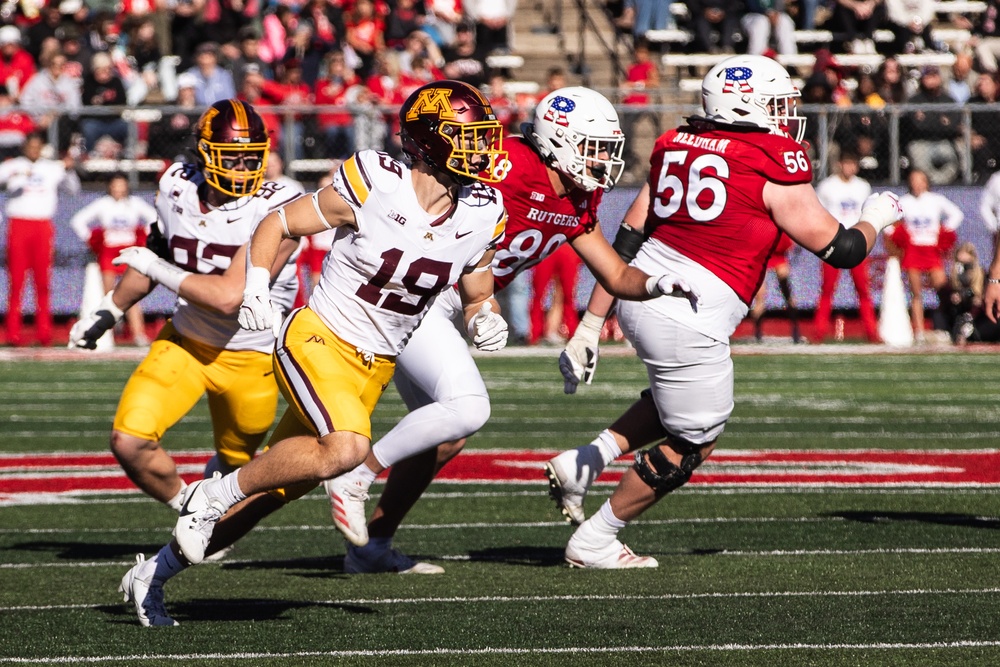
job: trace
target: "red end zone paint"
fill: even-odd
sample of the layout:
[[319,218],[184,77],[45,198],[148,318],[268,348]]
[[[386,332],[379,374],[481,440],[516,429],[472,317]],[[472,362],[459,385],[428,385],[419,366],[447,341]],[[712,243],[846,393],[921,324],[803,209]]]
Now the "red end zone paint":
[[[794,487],[976,487],[1000,485],[1000,450],[900,450],[725,450],[716,452],[692,477],[691,484],[705,486]],[[20,494],[59,494],[137,492],[110,454],[14,454],[0,455],[0,503]],[[473,450],[465,452],[448,464],[437,478],[438,482],[469,483],[534,484],[544,488],[542,466],[556,451]],[[183,478],[189,482],[199,478],[209,453],[182,453],[174,457]],[[624,457],[605,470],[598,483],[614,484],[631,462]]]

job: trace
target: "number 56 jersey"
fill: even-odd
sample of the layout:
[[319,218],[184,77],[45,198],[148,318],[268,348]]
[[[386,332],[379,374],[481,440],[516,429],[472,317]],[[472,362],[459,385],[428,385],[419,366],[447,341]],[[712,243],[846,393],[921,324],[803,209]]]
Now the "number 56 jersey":
[[400,352],[437,294],[456,283],[463,272],[478,265],[484,254],[502,239],[507,218],[499,192],[478,182],[461,188],[450,209],[434,217],[422,209],[412,186],[410,168],[378,151],[362,151],[349,158],[337,172],[331,185],[354,211],[357,228],[338,227],[331,249],[325,258],[319,281],[308,304],[330,330],[347,343],[376,354],[394,356]]
[[743,303],[749,304],[764,278],[767,260],[777,245],[780,233],[763,201],[763,188],[768,181],[788,186],[812,181],[811,165],[801,144],[789,138],[760,131],[737,131],[700,124],[696,127],[684,126],[667,132],[657,140],[651,157],[650,188],[651,201],[647,221],[647,233],[710,271],[733,290]]
[[[161,178],[155,204],[162,233],[167,239],[173,263],[190,272],[202,274],[222,274],[228,268],[235,253],[248,242],[257,223],[272,210],[298,197],[299,193],[276,182],[265,182],[257,193],[234,200],[218,208],[203,207],[198,191],[205,179],[195,165],[175,162]],[[270,331],[249,331],[240,327],[235,315],[229,316],[204,308],[178,297],[172,323],[181,335],[219,349],[260,351],[268,354],[273,351],[274,337]],[[291,309],[298,286],[295,270],[296,251],[271,287],[271,300],[285,312]]]

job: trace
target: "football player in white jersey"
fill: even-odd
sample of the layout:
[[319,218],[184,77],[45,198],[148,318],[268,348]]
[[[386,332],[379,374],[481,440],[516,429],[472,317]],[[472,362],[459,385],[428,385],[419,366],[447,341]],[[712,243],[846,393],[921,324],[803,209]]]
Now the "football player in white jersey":
[[[69,346],[93,349],[97,339],[123,317],[123,313],[161,284],[179,294],[174,312],[125,386],[118,405],[110,441],[112,451],[131,480],[152,497],[179,511],[185,486],[170,455],[159,444],[165,433],[207,393],[213,426],[215,455],[205,471],[232,470],[250,460],[274,421],[279,396],[271,367],[272,333],[243,331],[236,320],[242,292],[246,244],[256,223],[275,207],[287,203],[299,193],[262,179],[268,154],[268,137],[261,118],[251,106],[235,99],[217,102],[203,114],[197,125],[197,163],[174,163],[161,178],[155,204],[161,251],[169,261],[146,248],[135,247],[124,250],[114,263],[130,266],[118,285],[104,297],[97,310],[73,325]],[[290,240],[268,273],[273,303],[289,308],[297,286],[292,255],[298,244]]]
[[[439,297],[397,360],[396,387],[412,411],[374,445],[366,461],[350,472],[324,484],[331,499],[334,524],[349,542],[344,570],[351,573],[395,572],[432,574],[443,572],[440,566],[414,560],[390,546],[397,526],[442,465],[460,452],[467,437],[479,430],[491,416],[487,389],[468,349],[468,344],[453,324],[460,305],[453,289]],[[581,86],[554,90],[540,101],[530,122],[523,126],[524,137],[511,137],[505,144],[512,165],[506,179],[494,186],[502,195],[509,217],[506,236],[498,248],[493,268],[498,292],[510,283],[516,274],[548,258],[560,246],[567,243],[587,263],[599,281],[623,299],[650,299],[652,290],[674,291],[673,278],[652,279],[643,271],[627,266],[604,237],[597,220],[597,209],[604,192],[615,185],[621,173],[624,138],[615,109],[603,95]],[[371,520],[372,534],[370,541],[365,506],[369,488],[379,472],[393,470]]]
[[498,181],[507,165],[502,146],[502,127],[485,97],[474,88],[458,81],[438,81],[414,90],[400,110],[402,144],[412,167],[374,150],[356,153],[341,166],[331,185],[287,205],[263,219],[252,237],[240,322],[252,331],[269,332],[275,321],[267,274],[282,240],[334,229],[338,231],[308,306],[296,310],[282,323],[275,347],[275,376],[289,404],[264,453],[235,473],[194,483],[186,491],[174,539],[147,562],[142,559],[124,576],[121,587],[144,625],[173,625],[163,603],[163,584],[182,570],[237,540],[263,517],[364,460],[370,447],[370,413],[392,377],[395,359],[437,295],[457,283],[465,322],[478,349],[497,350],[506,344],[507,328],[493,297],[493,275],[490,267],[496,244],[503,236],[507,217],[500,194],[483,183]]

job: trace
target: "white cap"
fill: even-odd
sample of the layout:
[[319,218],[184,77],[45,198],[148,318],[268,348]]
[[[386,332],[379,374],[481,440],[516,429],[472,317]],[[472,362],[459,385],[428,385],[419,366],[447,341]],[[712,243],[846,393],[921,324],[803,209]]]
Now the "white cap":
[[20,44],[22,38],[20,30],[15,26],[11,25],[7,25],[0,28],[0,45],[13,44]]
[[63,0],[58,6],[60,13],[65,14],[74,14],[82,9],[84,4],[82,0]]
[[177,76],[177,85],[178,89],[183,88],[195,88],[198,84],[198,79],[193,73],[187,72],[183,72]]

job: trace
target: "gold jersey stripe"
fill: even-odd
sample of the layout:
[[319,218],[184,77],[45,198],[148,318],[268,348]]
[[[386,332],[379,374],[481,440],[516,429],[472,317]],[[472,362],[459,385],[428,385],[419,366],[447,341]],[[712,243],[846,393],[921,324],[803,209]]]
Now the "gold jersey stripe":
[[364,205],[370,191],[363,174],[361,170],[361,166],[357,161],[357,156],[353,155],[342,166],[342,171],[345,177],[345,184],[349,189],[359,205]]

